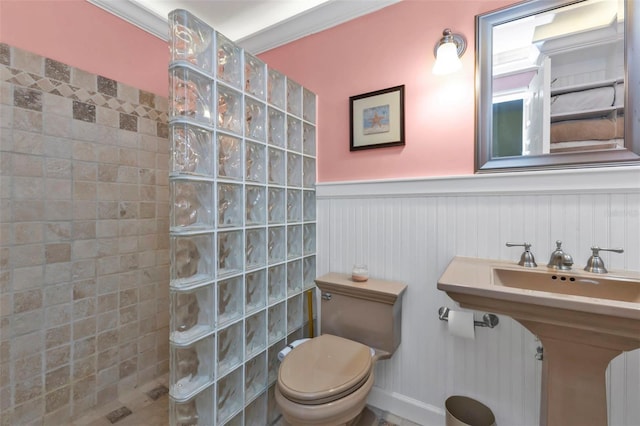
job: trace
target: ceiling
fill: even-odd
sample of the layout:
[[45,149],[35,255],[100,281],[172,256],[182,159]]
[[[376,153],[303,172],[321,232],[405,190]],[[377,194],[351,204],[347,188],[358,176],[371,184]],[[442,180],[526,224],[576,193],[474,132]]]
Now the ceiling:
[[168,38],[168,30],[167,17],[169,12],[176,9],[185,9],[193,14],[249,52],[257,54],[276,47],[375,11],[400,1],[401,0],[86,0],[89,2],[165,40]]

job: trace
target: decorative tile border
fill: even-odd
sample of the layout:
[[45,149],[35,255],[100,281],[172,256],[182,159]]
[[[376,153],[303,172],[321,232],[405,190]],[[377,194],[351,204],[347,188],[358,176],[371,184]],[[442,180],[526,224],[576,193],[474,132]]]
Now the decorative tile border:
[[[87,114],[91,114],[91,108],[95,116],[95,107],[104,107],[131,116],[151,119],[163,123],[167,123],[168,117],[166,106],[166,99],[149,92],[131,88],[119,82],[100,76],[92,76],[97,80],[88,82],[92,89],[71,84],[73,74],[86,75],[87,73],[51,59],[41,57],[6,44],[0,43],[0,82],[6,82],[23,88],[20,93],[27,97],[22,100],[28,103],[37,98],[31,91],[38,91],[64,97],[74,100],[74,118],[87,121]],[[28,56],[31,61],[42,61],[42,66],[33,67],[41,70],[42,75],[34,72],[12,67],[15,61],[16,56]],[[117,97],[119,90],[123,92],[127,90],[134,90],[138,92],[138,103]],[[132,127],[134,123],[130,120],[126,127]],[[80,116],[76,116],[80,109],[84,109]],[[31,109],[35,109],[29,106],[15,105]],[[84,106],[79,106],[81,102]]]

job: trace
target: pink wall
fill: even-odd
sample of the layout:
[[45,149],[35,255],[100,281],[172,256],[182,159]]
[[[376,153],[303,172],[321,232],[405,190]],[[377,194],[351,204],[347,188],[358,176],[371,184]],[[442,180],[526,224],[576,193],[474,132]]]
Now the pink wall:
[[164,96],[168,96],[168,74],[167,70],[169,55],[167,43],[83,0],[0,0],[0,41],[64,63],[126,84],[141,89]]
[[[514,1],[446,0],[406,0],[374,13],[272,50],[260,55],[267,63],[318,94],[318,178],[320,182],[351,180],[363,180],[468,174],[473,174],[474,164],[474,18],[477,14],[501,7]],[[405,146],[349,152],[349,97],[354,95],[405,84]],[[431,72],[434,60],[433,47],[446,26],[466,36],[468,43],[467,51],[463,57],[463,70],[448,76],[434,76]]]

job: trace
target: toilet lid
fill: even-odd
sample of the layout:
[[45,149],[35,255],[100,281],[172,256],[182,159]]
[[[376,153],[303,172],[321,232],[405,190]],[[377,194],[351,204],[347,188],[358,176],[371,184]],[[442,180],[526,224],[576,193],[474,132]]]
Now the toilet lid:
[[323,404],[333,401],[349,394],[360,387],[369,377],[373,364],[370,349],[365,345],[343,338],[326,334],[310,340],[300,345],[286,356],[280,366],[278,376],[278,384],[280,392],[289,400],[302,404]]

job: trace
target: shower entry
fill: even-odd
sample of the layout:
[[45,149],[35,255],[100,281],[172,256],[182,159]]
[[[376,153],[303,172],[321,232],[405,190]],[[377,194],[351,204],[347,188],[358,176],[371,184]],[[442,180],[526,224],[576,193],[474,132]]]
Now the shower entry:
[[169,14],[171,62],[170,66],[169,131],[171,144],[170,187],[171,210],[170,217],[170,425],[270,425],[280,417],[273,396],[278,367],[277,354],[288,342],[311,335],[313,327],[314,281],[316,270],[316,95],[265,64],[185,10],[176,10]]

